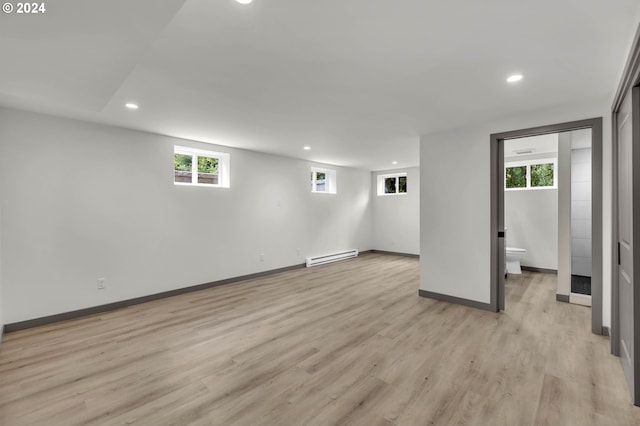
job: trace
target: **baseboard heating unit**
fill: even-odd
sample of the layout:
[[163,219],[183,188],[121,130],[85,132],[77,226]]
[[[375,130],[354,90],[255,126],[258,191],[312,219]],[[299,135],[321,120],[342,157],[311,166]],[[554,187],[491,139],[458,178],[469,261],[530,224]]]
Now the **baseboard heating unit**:
[[309,267],[323,264],[333,262],[350,258],[358,256],[358,250],[355,249],[342,252],[306,258],[306,266]]

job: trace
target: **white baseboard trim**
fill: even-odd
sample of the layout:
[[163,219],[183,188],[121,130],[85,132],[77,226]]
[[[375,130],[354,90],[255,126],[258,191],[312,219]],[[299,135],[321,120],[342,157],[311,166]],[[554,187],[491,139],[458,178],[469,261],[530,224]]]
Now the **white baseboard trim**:
[[569,303],[581,305],[591,307],[592,305],[592,299],[591,295],[587,295],[575,293],[570,293],[569,298]]

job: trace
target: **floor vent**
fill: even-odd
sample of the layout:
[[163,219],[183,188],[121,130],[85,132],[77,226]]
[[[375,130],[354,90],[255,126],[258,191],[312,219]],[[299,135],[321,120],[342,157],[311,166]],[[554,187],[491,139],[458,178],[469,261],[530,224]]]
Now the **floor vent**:
[[309,267],[341,260],[350,258],[358,256],[358,250],[352,250],[336,253],[320,256],[306,258],[306,266]]

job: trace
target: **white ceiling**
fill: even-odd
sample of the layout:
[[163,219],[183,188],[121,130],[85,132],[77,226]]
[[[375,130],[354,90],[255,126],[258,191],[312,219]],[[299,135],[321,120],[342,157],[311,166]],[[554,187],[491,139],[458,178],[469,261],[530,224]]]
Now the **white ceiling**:
[[[558,154],[558,133],[552,133],[554,134],[549,134],[530,137],[526,137],[513,139],[504,140],[504,157],[512,160],[518,157],[527,157],[536,156],[542,154]],[[526,150],[530,150],[533,152],[526,154],[518,154],[518,151],[524,151]]]
[[[522,158],[539,157],[548,154],[552,154],[557,155],[559,139],[558,138],[559,133],[552,133],[538,136],[509,139],[504,141],[504,157],[512,161]],[[592,143],[591,136],[591,129],[571,130],[571,149],[577,149],[590,148]],[[526,150],[532,150],[531,153],[518,154],[518,151],[524,151]]]
[[[59,0],[48,3],[45,15],[0,15],[0,105],[42,112],[276,154],[374,170],[418,165],[418,135],[552,106],[613,95],[640,9],[638,0],[540,0],[525,2],[509,0],[459,1],[399,0],[256,0],[246,7],[231,0]],[[525,79],[509,86],[504,79],[513,72],[523,72]],[[138,111],[127,111],[122,105],[130,100],[141,104]],[[303,145],[312,145],[312,151],[302,151]]]

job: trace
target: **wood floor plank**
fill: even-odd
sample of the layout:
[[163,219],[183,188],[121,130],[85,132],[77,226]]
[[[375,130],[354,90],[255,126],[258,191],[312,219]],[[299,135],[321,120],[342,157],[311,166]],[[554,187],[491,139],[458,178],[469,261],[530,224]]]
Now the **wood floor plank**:
[[113,311],[7,334],[0,352],[0,425],[300,425],[354,424],[359,425],[640,425],[640,408],[632,406],[618,359],[609,354],[609,339],[590,333],[590,308],[555,301],[556,276],[529,272],[506,280],[506,311],[498,314],[418,297],[419,267],[418,259],[375,253],[332,264],[287,272],[164,299]]

